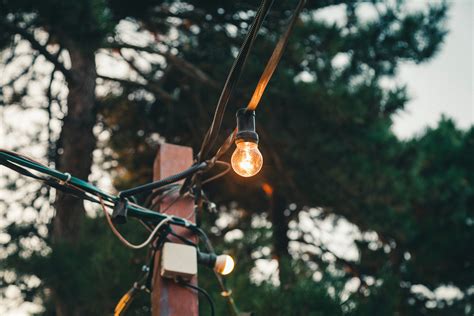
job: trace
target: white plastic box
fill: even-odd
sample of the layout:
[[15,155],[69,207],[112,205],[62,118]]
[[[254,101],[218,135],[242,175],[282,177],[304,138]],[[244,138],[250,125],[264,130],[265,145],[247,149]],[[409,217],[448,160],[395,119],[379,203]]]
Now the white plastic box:
[[168,242],[163,245],[161,252],[161,269],[160,273],[162,277],[175,279],[179,277],[185,280],[190,280],[193,276],[197,274],[197,251],[195,247],[188,245]]

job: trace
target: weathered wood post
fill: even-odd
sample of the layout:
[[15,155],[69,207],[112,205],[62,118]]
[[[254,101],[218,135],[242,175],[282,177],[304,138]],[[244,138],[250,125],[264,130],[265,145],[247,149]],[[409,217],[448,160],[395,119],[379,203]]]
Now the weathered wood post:
[[[173,280],[161,278],[160,273],[160,262],[161,256],[159,251],[155,257],[152,284],[151,302],[152,310],[152,316],[198,316],[198,294],[194,291],[188,288],[176,284]],[[193,162],[193,155],[192,148],[188,147],[169,144],[161,144],[154,162],[154,169],[153,176],[155,181],[182,171],[190,167]],[[167,214],[174,215],[185,218],[194,223],[195,222],[194,207],[194,200],[190,197],[183,197],[171,206],[177,195],[171,196],[164,200],[161,206],[161,210]],[[185,228],[177,227],[172,227],[178,234],[195,241],[197,239],[188,232]],[[192,284],[197,285],[197,276],[190,280]],[[177,239],[174,239],[170,236],[173,242],[181,242]]]

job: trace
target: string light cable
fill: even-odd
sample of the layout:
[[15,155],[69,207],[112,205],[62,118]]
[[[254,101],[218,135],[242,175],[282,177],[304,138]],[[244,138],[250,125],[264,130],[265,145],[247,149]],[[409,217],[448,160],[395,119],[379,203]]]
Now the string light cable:
[[[101,190],[90,183],[70,175],[48,167],[28,157],[8,150],[0,149],[0,164],[24,175],[41,181],[66,193],[72,194],[78,197],[110,208],[120,201],[120,197],[109,194]],[[169,224],[183,227],[195,232],[198,227],[187,220],[179,217],[159,213],[141,206],[133,202],[128,201],[126,208],[127,216],[155,223],[159,223],[166,219]],[[37,175],[27,169],[33,170],[42,175]]]
[[260,78],[252,97],[247,106],[247,110],[251,111],[255,111],[258,106],[267,86],[275,71],[282,57],[289,40],[291,34],[299,16],[306,3],[306,0],[299,0],[297,7],[296,7],[285,31],[279,39],[271,56],[267,63],[265,68]]
[[[256,15],[237,57],[234,62],[225,83],[216,107],[211,125],[205,136],[195,162],[190,168],[169,177],[120,192],[115,196],[102,191],[91,183],[51,168],[29,157],[8,150],[0,149],[0,164],[24,175],[40,181],[63,192],[94,203],[100,204],[110,228],[120,241],[132,249],[141,249],[152,243],[158,236],[162,239],[172,230],[168,229],[166,233],[160,234],[160,230],[171,225],[181,226],[198,235],[210,253],[214,253],[213,247],[204,231],[184,218],[165,214],[151,210],[157,206],[169,196],[179,191],[178,197],[188,194],[195,196],[197,203],[202,205],[201,185],[208,183],[226,174],[230,169],[229,164],[218,160],[233,144],[239,140],[239,129],[237,128],[228,136],[212,158],[206,160],[218,136],[227,104],[239,78],[242,72],[258,32],[273,2],[272,0],[262,0]],[[300,0],[285,33],[280,38],[265,68],[249,103],[245,111],[255,111],[268,84],[280,60],[298,16],[305,4],[305,0]],[[115,227],[113,220],[107,209],[122,205],[125,217],[137,218],[151,231],[147,239],[142,244],[133,244],[126,240]],[[221,295],[226,297],[235,315],[238,313],[231,291],[227,289],[220,275],[214,270],[217,279],[222,290]],[[209,295],[202,289],[187,282],[186,286],[198,291],[208,299],[211,305],[212,315],[214,315],[214,305]],[[224,170],[208,178],[201,180],[202,176],[215,166],[225,166]],[[135,199],[136,195],[151,192],[146,201],[145,207],[138,204]],[[122,312],[129,304],[129,299],[125,298],[119,302]],[[185,179],[184,184],[180,185],[176,182]]]
[[[140,249],[145,247],[151,243],[156,237],[161,228],[168,224],[173,224],[185,227],[190,229],[199,236],[201,240],[209,240],[203,230],[183,219],[173,216],[165,215],[144,209],[133,203],[128,204],[130,208],[136,212],[134,215],[139,218],[157,221],[159,219],[158,223],[152,230],[149,236],[143,243],[136,245],[129,242],[118,232],[113,223],[107,208],[114,205],[106,202],[113,202],[121,198],[108,195],[92,185],[76,178],[66,173],[62,173],[56,170],[50,168],[26,156],[9,151],[0,149],[0,164],[11,168],[27,176],[44,181],[50,184],[54,183],[49,178],[36,175],[25,168],[30,168],[34,170],[47,175],[56,180],[58,188],[67,188],[79,195],[83,194],[90,201],[99,203],[103,210],[108,223],[112,231],[124,245],[133,249]],[[119,301],[114,311],[115,316],[122,315],[130,305],[136,295],[138,290],[143,289],[143,281],[135,282],[132,287]],[[194,288],[206,297],[210,302],[213,315],[214,315],[214,308],[213,303],[206,291],[200,288]],[[197,246],[190,241],[186,240],[186,243]],[[209,242],[205,242],[206,246],[210,250],[209,246]],[[177,236],[183,238],[175,233],[172,233]],[[149,272],[146,277],[149,279]],[[187,284],[184,286],[193,287]],[[97,197],[94,200],[93,196]]]
[[215,316],[215,308],[213,300],[207,292],[207,291],[200,287],[192,284],[181,280],[177,283],[185,287],[187,287],[196,291],[204,296],[209,303],[211,311],[211,316]]
[[[268,84],[274,73],[282,57],[292,32],[300,14],[306,3],[306,0],[299,0],[297,7],[296,7],[285,31],[278,41],[270,58],[266,65],[252,96],[246,108],[246,112],[251,112],[256,110]],[[231,147],[228,145],[235,136],[239,132],[237,127],[226,139],[223,146],[218,150],[218,154],[221,155]],[[220,110],[220,108],[216,106],[216,112]],[[210,127],[213,128],[214,124]]]
[[[56,184],[58,188],[67,189],[79,196],[81,195],[90,201],[100,204],[106,217],[107,221],[115,235],[123,242],[125,238],[117,231],[106,208],[111,208],[120,198],[106,193],[89,183],[69,175],[48,167],[26,156],[0,148],[0,164],[11,168],[27,176],[47,182],[49,184]],[[190,230],[199,236],[204,242],[207,249],[211,252],[215,252],[205,232],[200,228],[183,218],[164,214],[144,208],[134,203],[130,202],[127,204],[128,214],[142,221],[149,221],[157,224],[152,230],[150,235],[145,242],[139,245],[130,244],[131,248],[143,248],[145,244],[150,244],[154,237],[165,224],[181,226]],[[57,181],[57,183],[46,177],[36,175],[24,168],[30,168],[51,177]]]
[[[151,292],[151,279],[153,273],[154,261],[156,252],[156,248],[152,248],[148,256],[148,265],[144,265],[142,268],[143,274],[121,298],[116,305],[114,312],[114,316],[119,316],[124,315],[129,306],[130,306],[137,295],[139,291],[145,291],[149,293]],[[160,243],[160,240],[157,241]]]
[[252,48],[258,32],[262,25],[265,18],[274,0],[262,0],[253,22],[250,28],[239,52],[230,70],[219,98],[216,107],[211,125],[203,140],[198,156],[198,161],[205,161],[209,151],[214,144],[218,135],[222,122],[227,104],[238,81],[243,71],[246,62]]
[[155,227],[151,232],[149,236],[143,243],[139,244],[133,244],[128,241],[116,228],[113,223],[111,217],[107,211],[107,210],[102,197],[98,196],[101,205],[108,224],[111,230],[122,243],[126,246],[132,249],[141,249],[149,245],[154,239],[159,231],[163,226],[171,221],[171,217],[168,217],[160,222]]
[[[120,192],[118,198],[103,192],[91,184],[87,182],[50,168],[28,157],[6,150],[0,150],[0,163],[27,176],[43,181],[52,186],[96,203],[101,203],[89,195],[101,196],[106,202],[115,203],[118,199],[136,194],[141,192],[150,191],[192,176],[207,167],[207,162],[200,162],[180,173],[158,181]],[[252,25],[228,76],[215,111],[214,118],[198,155],[198,161],[202,160],[206,153],[208,145],[213,143],[213,136],[218,132],[227,102],[246,61],[258,31],[262,24],[264,19],[270,8],[273,1],[262,0]],[[247,108],[251,110],[255,109],[262,94],[282,55],[292,29],[300,12],[305,4],[305,0],[300,0],[299,4],[292,17],[286,32],[280,39],[263,73],[253,97]],[[129,203],[129,215],[161,221],[166,218],[152,211],[143,208],[134,203]],[[60,182],[55,184],[49,179],[35,175],[22,167],[30,168],[45,174]],[[171,220],[174,224],[189,227],[189,222],[175,217]],[[221,156],[230,145],[227,140],[217,154]],[[235,137],[235,130],[227,139]]]
[[134,283],[130,289],[123,295],[116,305],[115,309],[114,310],[114,316],[119,316],[124,315],[126,311],[132,303],[139,291],[144,290],[146,290],[145,282],[147,281],[149,272],[146,272],[144,276],[139,280],[135,282]]

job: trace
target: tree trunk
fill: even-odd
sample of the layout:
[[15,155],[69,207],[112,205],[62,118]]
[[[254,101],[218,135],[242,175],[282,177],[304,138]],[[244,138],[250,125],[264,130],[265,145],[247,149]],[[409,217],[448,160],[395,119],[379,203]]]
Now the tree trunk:
[[[95,56],[93,51],[84,51],[69,42],[66,47],[70,53],[72,78],[68,82],[69,91],[67,101],[68,112],[64,119],[59,142],[63,146],[59,150],[60,155],[56,161],[60,164],[56,168],[82,179],[87,180],[90,173],[92,161],[92,153],[96,145],[96,141],[92,131],[96,121],[95,104],[96,69],[95,62]],[[55,202],[56,213],[53,222],[53,243],[67,243],[69,247],[75,247],[79,241],[81,228],[85,213],[83,201],[57,191],[57,198]],[[55,294],[56,312],[58,316],[81,315],[80,307],[62,302],[59,296]]]
[[288,251],[289,239],[287,235],[288,229],[288,223],[287,218],[284,213],[287,206],[286,198],[276,189],[272,194],[271,207],[271,213],[273,236],[273,248],[274,254],[277,258],[279,265],[279,275],[280,285],[282,289],[288,288],[294,282],[294,274],[291,265],[291,258]]

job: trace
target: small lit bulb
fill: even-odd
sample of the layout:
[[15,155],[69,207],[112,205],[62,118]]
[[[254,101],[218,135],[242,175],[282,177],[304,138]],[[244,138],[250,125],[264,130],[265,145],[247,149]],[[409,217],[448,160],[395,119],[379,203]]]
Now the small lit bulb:
[[235,262],[231,256],[224,254],[218,256],[214,253],[204,253],[197,250],[197,257],[198,263],[203,265],[214,269],[218,273],[222,275],[226,275],[232,272],[235,266]]
[[231,158],[231,164],[234,171],[238,174],[243,177],[249,177],[253,176],[258,173],[261,169],[263,164],[263,157],[258,148],[257,143],[248,141],[243,141],[236,143],[236,149],[233,154]]
[[218,255],[216,259],[215,266],[214,268],[216,272],[222,275],[226,275],[232,272],[235,266],[235,263],[232,257],[228,255]]
[[263,158],[258,148],[258,144],[259,138],[255,128],[255,111],[244,108],[238,110],[236,114],[237,124],[237,132],[235,137],[236,149],[231,158],[231,164],[234,171],[242,177],[250,177],[256,175],[261,170],[263,163]]

